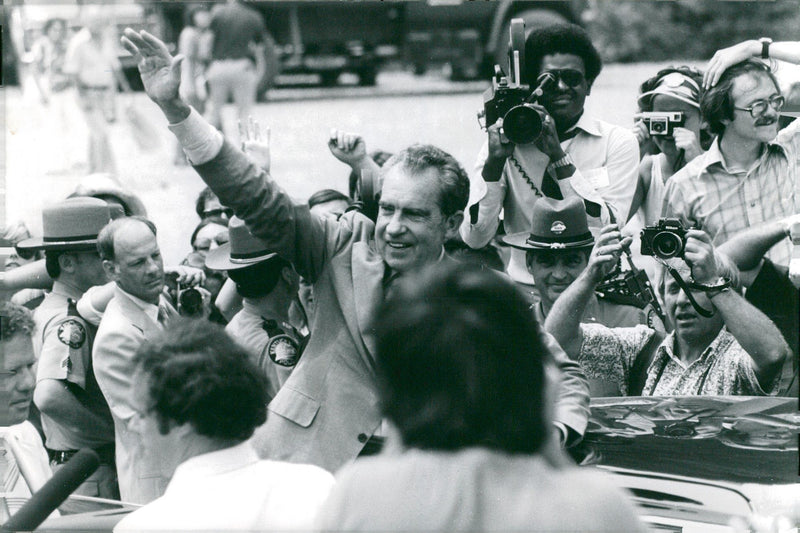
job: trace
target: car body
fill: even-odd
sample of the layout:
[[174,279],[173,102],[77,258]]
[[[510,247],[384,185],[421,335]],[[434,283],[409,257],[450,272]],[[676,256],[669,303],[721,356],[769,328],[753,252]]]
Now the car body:
[[653,531],[688,532],[738,531],[732,526],[770,524],[768,531],[795,531],[800,517],[800,477],[798,447],[800,416],[797,398],[710,396],[689,397],[637,397],[592,399],[591,418],[580,449],[582,464],[593,464],[611,473],[618,484],[631,492],[645,522]]

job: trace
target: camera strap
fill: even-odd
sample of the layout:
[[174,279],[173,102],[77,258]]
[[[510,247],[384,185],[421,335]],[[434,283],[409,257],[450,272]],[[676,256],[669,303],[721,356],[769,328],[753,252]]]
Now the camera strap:
[[697,311],[698,314],[706,318],[710,318],[715,314],[714,310],[708,310],[699,305],[693,296],[690,287],[683,279],[677,270],[663,261],[659,261],[667,270],[687,296],[688,299],[693,308]]

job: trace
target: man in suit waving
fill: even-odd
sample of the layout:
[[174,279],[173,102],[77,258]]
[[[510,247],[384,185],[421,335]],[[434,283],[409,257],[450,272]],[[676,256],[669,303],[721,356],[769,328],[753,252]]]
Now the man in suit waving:
[[[414,145],[396,154],[381,168],[382,188],[376,224],[354,210],[333,221],[312,216],[307,206],[295,203],[268,175],[179,98],[180,60],[172,57],[163,42],[148,34],[127,29],[122,42],[136,59],[148,96],[161,108],[194,167],[206,183],[269,248],[292,263],[300,275],[314,284],[316,316],[309,342],[292,375],[269,405],[268,421],[255,434],[260,454],[269,458],[315,464],[332,471],[374,448],[370,445],[382,431],[375,375],[375,341],[372,323],[377,309],[396,279],[415,275],[424,266],[448,259],[442,244],[457,235],[469,194],[469,178],[454,157],[431,145]],[[578,367],[566,361],[562,364],[572,372],[561,388],[561,408],[556,418],[562,441],[585,430],[588,404],[587,387]],[[344,138],[336,142],[342,150],[356,151],[364,143]],[[365,169],[371,162],[365,153],[358,166]]]

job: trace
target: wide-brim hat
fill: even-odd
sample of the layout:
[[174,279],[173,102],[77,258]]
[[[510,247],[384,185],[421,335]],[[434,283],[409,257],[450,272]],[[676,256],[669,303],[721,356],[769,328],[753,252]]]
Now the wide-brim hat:
[[211,270],[234,270],[244,268],[270,259],[277,256],[276,252],[271,252],[263,241],[252,235],[243,221],[234,215],[228,222],[229,234],[229,242],[208,252],[204,265]]
[[527,232],[521,232],[503,236],[500,240],[513,247],[527,250],[540,249],[553,250],[592,247],[595,239],[589,229],[584,203],[580,198],[575,197],[561,201],[545,197],[537,200],[533,207],[531,231]]
[[45,207],[42,212],[43,228],[43,236],[24,240],[17,243],[16,248],[23,250],[63,250],[90,249],[97,244],[97,237],[100,232],[111,220],[109,206],[105,201],[90,197],[74,197]]

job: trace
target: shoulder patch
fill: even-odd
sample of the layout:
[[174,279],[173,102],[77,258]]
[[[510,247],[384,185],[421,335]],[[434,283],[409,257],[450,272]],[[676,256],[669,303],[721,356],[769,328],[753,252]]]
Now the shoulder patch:
[[284,334],[280,334],[270,338],[266,349],[267,353],[272,361],[277,364],[286,367],[294,367],[299,359],[300,353],[298,344],[291,336]]
[[77,320],[69,319],[58,326],[57,334],[59,341],[73,349],[81,348],[86,341],[87,335],[85,327]]

